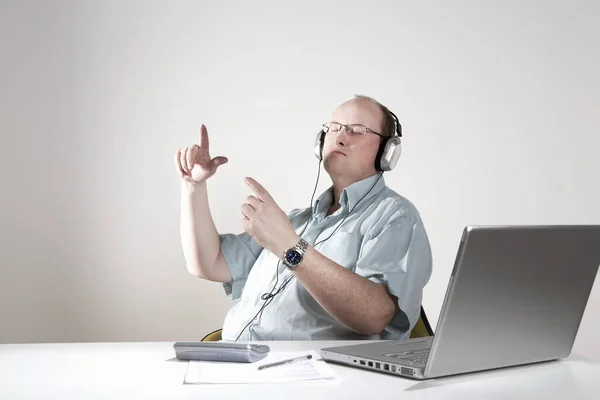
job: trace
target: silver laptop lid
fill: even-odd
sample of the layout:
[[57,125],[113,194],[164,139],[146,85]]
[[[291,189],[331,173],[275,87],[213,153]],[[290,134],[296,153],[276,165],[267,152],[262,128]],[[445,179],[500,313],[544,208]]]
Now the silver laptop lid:
[[569,355],[600,263],[600,226],[470,226],[465,228],[437,327],[433,344],[424,376],[433,377],[562,358]]

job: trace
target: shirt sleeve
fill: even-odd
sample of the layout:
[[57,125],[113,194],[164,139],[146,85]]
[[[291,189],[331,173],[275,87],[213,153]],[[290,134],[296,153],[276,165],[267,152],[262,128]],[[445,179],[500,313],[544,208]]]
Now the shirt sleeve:
[[380,335],[382,339],[389,339],[408,338],[408,334],[417,322],[420,315],[423,288],[427,283],[432,273],[432,257],[430,245],[423,223],[418,214],[408,214],[397,217],[384,225],[382,229],[374,229],[375,233],[365,237],[356,266],[355,272],[373,282],[385,285],[391,295],[396,298],[397,306],[397,311],[390,323]]
[[[249,274],[264,248],[246,232],[239,234],[220,234],[220,247],[229,270],[232,277],[232,281],[223,283],[223,287],[227,296],[231,300],[235,300],[241,297],[242,292],[248,278]],[[294,208],[287,215],[295,230],[299,231],[301,227],[302,218],[298,219],[297,217],[308,213],[308,210]]]
[[227,296],[231,301],[240,298],[242,292],[251,269],[264,248],[254,240],[246,231],[240,234],[220,234],[220,247],[229,270],[232,277],[232,281],[223,283],[223,287]]

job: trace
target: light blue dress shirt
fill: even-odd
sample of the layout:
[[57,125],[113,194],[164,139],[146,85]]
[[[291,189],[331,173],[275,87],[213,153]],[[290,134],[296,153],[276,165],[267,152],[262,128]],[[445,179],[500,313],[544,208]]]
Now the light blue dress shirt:
[[[284,290],[273,298],[260,315],[244,331],[239,341],[279,340],[323,340],[404,339],[410,337],[410,332],[419,318],[423,289],[432,274],[432,255],[430,245],[423,222],[415,206],[408,200],[387,187],[383,176],[378,173],[361,181],[356,182],[343,190],[339,201],[341,208],[330,216],[325,215],[333,202],[333,186],[320,195],[312,208],[295,209],[287,214],[296,232],[318,251],[340,265],[373,282],[384,284],[391,295],[396,296],[399,309],[388,326],[378,335],[362,335],[348,329],[326,312],[278,258],[260,245],[248,233],[220,235],[221,249],[232,277],[232,282],[224,283],[223,287],[230,300],[241,299],[229,311],[224,322],[222,336],[224,340],[234,340],[265,303],[261,296],[276,287],[274,291],[291,275],[291,279]],[[333,236],[323,242],[337,228]]]

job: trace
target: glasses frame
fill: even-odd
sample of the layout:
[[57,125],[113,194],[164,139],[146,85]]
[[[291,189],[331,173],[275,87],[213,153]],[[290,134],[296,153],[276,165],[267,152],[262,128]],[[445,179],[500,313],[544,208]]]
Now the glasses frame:
[[[347,135],[351,135],[366,136],[366,132],[370,132],[374,134],[379,136],[382,140],[385,136],[361,124],[342,124],[338,122],[334,121],[324,123],[323,126],[326,130],[325,131],[327,134],[330,130],[330,125],[333,123],[340,125],[340,130],[345,127]],[[359,133],[356,133],[351,129],[348,128],[353,126],[359,126],[364,127],[366,131],[364,135]]]

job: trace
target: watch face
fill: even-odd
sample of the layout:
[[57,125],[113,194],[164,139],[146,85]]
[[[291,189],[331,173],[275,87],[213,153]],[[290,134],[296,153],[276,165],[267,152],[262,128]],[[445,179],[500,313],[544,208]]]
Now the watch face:
[[302,258],[301,254],[298,251],[294,250],[289,250],[285,256],[286,261],[290,264],[293,265],[297,265],[301,262]]

